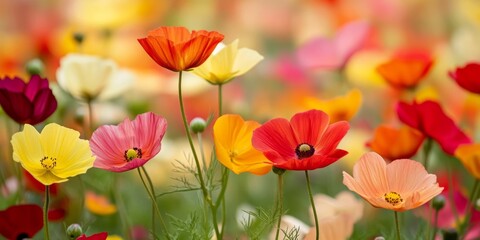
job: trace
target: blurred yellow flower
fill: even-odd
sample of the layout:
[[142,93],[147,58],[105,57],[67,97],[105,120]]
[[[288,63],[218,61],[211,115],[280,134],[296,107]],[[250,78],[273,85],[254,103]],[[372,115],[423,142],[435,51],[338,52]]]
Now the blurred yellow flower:
[[110,202],[105,196],[95,194],[94,192],[88,191],[87,190],[85,197],[85,207],[91,212],[98,215],[109,215],[115,213],[117,210],[116,206],[111,203]]
[[192,72],[202,78],[215,85],[220,85],[228,82],[236,77],[244,74],[252,68],[264,58],[257,52],[251,49],[243,48],[238,49],[238,39],[223,47],[219,44],[216,49],[224,47],[216,52],[214,51],[210,57],[201,65],[193,70]]
[[76,98],[87,102],[97,99],[101,99],[103,100],[115,97],[126,91],[131,85],[133,83],[134,77],[132,73],[128,71],[119,69],[114,61],[108,59],[104,59],[94,55],[78,54],[69,54],[60,59],[60,66],[57,70],[57,80],[60,87]]
[[13,157],[14,161],[19,162],[25,170],[29,172],[32,176],[44,185],[49,185],[56,183],[65,182],[70,177],[85,173],[89,168],[93,167],[93,163],[95,159],[91,152],[88,140],[79,139],[80,134],[76,131],[59,125],[52,123],[44,127],[40,134],[32,125],[26,124],[23,131],[14,134],[11,141],[13,148]]
[[239,115],[227,114],[218,118],[215,123],[213,129],[215,148],[218,160],[225,166],[237,174],[244,172],[250,172],[257,175],[262,175],[267,173],[272,169],[272,164],[268,159],[264,157],[263,153],[253,148],[251,140],[252,139],[253,131],[261,125],[259,123],[252,121],[244,121]]
[[106,240],[122,240],[124,239],[120,236],[116,235],[110,235],[108,236],[107,236]]
[[464,144],[459,146],[455,151],[455,156],[461,161],[464,166],[469,172],[471,175],[477,179],[480,179],[480,143],[476,143],[472,144]]
[[314,97],[305,97],[303,103],[305,109],[313,109],[322,110],[330,116],[330,123],[332,123],[344,120],[347,121],[351,120],[359,110],[362,103],[362,95],[361,91],[357,89],[353,89],[345,95],[336,97],[328,100],[321,100]]

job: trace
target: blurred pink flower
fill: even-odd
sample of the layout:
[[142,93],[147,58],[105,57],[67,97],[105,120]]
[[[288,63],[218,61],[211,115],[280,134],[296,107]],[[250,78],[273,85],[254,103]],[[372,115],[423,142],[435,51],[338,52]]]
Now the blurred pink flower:
[[369,33],[370,29],[369,23],[363,20],[351,22],[341,28],[333,38],[320,37],[312,39],[306,43],[297,50],[297,57],[301,65],[307,68],[334,69],[343,68],[351,56],[362,47]]
[[167,123],[165,119],[153,113],[149,112],[137,116],[135,120],[131,121],[126,119],[117,126],[106,125],[99,128],[93,133],[90,143],[92,151],[96,158],[94,163],[94,167],[103,169],[114,172],[122,172],[137,168],[142,166],[159,152],[161,148],[161,141],[166,131]]

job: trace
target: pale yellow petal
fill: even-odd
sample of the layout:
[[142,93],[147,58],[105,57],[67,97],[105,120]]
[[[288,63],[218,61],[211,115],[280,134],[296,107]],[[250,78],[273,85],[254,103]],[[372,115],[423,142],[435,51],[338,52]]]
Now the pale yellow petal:
[[32,173],[32,176],[40,182],[45,185],[50,185],[55,183],[59,183],[63,182],[68,181],[68,179],[59,177],[55,175],[50,171],[44,171],[44,174],[40,175],[33,175]]
[[246,48],[242,48],[238,50],[232,70],[233,75],[232,78],[235,77],[245,74],[247,72],[260,62],[260,61],[264,59],[264,57],[257,52],[251,49]]
[[213,75],[215,75],[216,81],[218,83],[222,83],[231,79],[234,73],[233,70],[234,63],[237,55],[238,47],[238,40],[235,40],[220,51],[216,55],[212,56],[212,68],[211,70]]
[[127,70],[119,70],[114,74],[112,74],[108,83],[105,87],[101,92],[98,98],[98,99],[103,100],[105,100],[113,98],[118,96],[123,93],[127,92],[126,94],[128,94],[127,89],[128,90],[133,85],[135,78],[134,74],[131,72]]

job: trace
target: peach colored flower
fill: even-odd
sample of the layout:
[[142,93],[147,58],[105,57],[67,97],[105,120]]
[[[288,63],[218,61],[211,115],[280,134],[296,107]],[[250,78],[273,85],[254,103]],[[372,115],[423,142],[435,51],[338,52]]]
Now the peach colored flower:
[[475,143],[471,144],[463,144],[458,147],[455,151],[455,155],[462,163],[471,175],[477,179],[480,179],[480,143]]
[[428,173],[423,166],[419,162],[408,159],[401,159],[387,164],[381,156],[374,152],[370,152],[363,155],[355,165],[353,171],[353,177],[343,171],[343,183],[352,191],[354,191],[375,207],[388,209],[396,211],[403,211],[419,207],[427,202],[442,192],[443,188],[438,186],[436,175]]

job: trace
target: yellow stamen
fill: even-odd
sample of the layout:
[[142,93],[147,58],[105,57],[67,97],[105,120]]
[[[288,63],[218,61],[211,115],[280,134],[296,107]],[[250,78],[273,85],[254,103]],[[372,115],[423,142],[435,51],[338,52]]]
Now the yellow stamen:
[[403,202],[403,200],[400,194],[396,193],[398,192],[393,192],[386,193],[384,194],[384,198],[386,202],[390,203],[393,207],[394,206],[398,204]]
[[302,152],[307,152],[311,150],[311,149],[310,145],[303,143],[305,144],[301,144],[298,148],[299,151]]
[[49,170],[53,169],[56,165],[56,158],[50,157],[45,156],[45,157],[40,160],[42,167],[48,170]]

